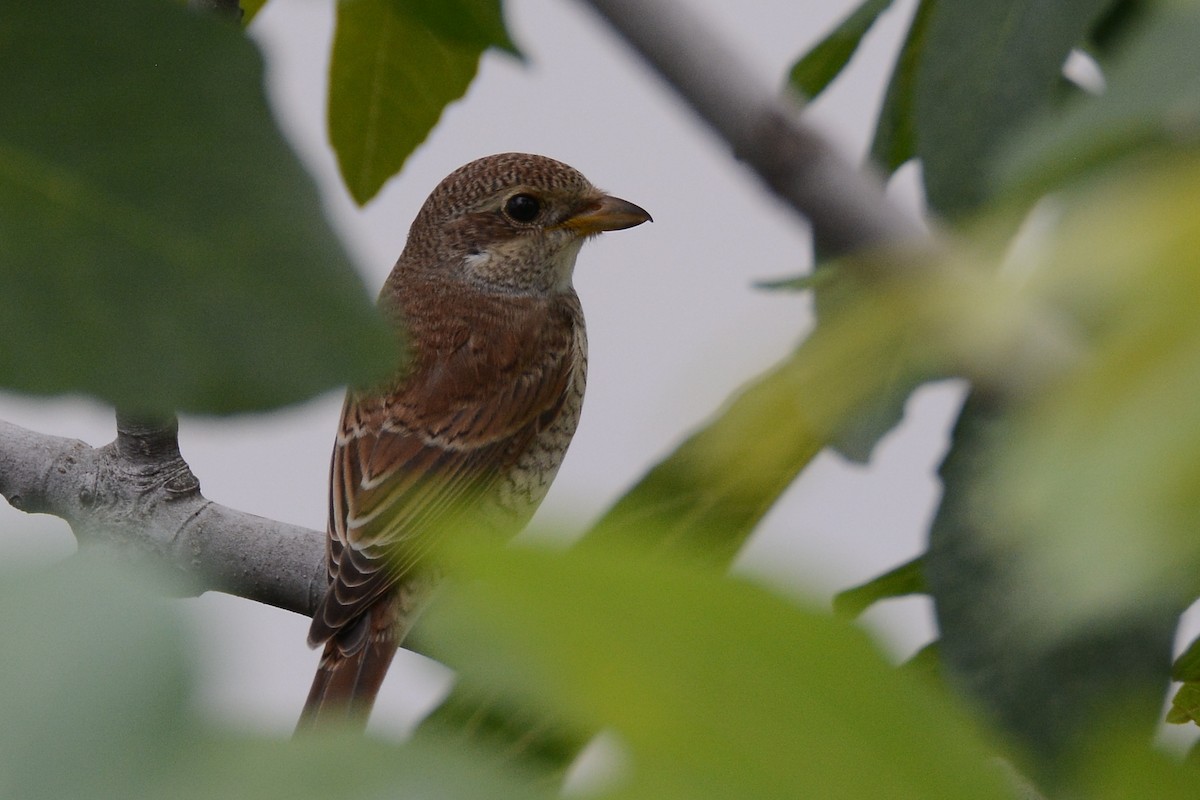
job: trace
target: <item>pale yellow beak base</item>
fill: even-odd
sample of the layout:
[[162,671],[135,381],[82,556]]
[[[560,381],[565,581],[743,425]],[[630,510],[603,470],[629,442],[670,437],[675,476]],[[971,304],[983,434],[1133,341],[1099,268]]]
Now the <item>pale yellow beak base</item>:
[[596,235],[602,232],[632,228],[643,223],[653,221],[651,215],[639,206],[622,199],[608,195],[604,195],[577,214],[564,221],[562,225],[584,236]]

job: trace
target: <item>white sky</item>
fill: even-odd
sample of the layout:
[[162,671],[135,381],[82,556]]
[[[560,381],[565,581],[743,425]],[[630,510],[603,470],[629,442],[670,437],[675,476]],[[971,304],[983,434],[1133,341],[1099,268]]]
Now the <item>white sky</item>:
[[[589,385],[581,427],[536,524],[577,533],[745,381],[788,353],[812,322],[806,298],[753,290],[751,281],[799,272],[809,264],[807,234],[652,75],[580,4],[547,0],[507,0],[506,19],[529,64],[489,53],[467,98],[451,108],[405,169],[365,210],[353,207],[339,181],[324,130],[324,97],[333,3],[329,0],[273,0],[251,28],[269,58],[272,99],[285,127],[322,186],[329,211],[374,292],[401,250],[409,222],[431,188],[453,168],[483,154],[512,150],[537,152],[567,161],[608,191],[646,207],[656,223],[602,237],[584,247],[575,280],[587,314],[590,345]],[[920,391],[902,428],[886,440],[867,469],[824,454],[771,513],[738,565],[790,594],[826,602],[830,595],[919,553],[938,490],[932,472],[944,449],[946,426],[958,399],[954,386]],[[324,525],[328,457],[340,404],[340,391],[268,416],[181,421],[181,447],[210,499],[254,513],[316,528]],[[250,730],[290,732],[317,661],[305,645],[306,618],[212,593],[186,604],[198,630],[202,691],[198,701],[209,713]],[[738,4],[691,0],[743,53],[766,82],[779,84],[791,63],[853,5],[843,0],[753,0]],[[850,71],[809,114],[848,155],[857,156],[867,145],[887,70],[913,3],[901,0],[872,33]],[[0,419],[101,445],[113,437],[111,411],[84,401],[32,400],[0,394]],[[401,655],[388,678],[373,725],[382,730],[401,730],[447,674],[419,657]],[[66,524],[53,518],[29,517],[0,504],[0,559],[58,557],[74,548]],[[916,600],[888,604],[868,616],[897,656],[913,650],[928,633],[928,606]]]

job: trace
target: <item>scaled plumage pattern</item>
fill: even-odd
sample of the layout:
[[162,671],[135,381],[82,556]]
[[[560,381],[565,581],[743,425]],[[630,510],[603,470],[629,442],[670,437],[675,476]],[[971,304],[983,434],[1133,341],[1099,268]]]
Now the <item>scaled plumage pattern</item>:
[[601,232],[632,227],[651,219],[640,207],[598,191],[575,169],[543,156],[509,153],[477,159],[448,175],[431,194],[414,220],[404,250],[381,291],[380,306],[407,338],[411,359],[387,386],[348,393],[332,458],[327,548],[330,585],[314,616],[308,642],[325,648],[299,725],[336,721],[363,726],[395,652],[436,580],[425,559],[440,537],[468,528],[511,537],[525,525],[547,492],[578,424],[586,377],[587,347],[582,310],[570,279],[582,241]]

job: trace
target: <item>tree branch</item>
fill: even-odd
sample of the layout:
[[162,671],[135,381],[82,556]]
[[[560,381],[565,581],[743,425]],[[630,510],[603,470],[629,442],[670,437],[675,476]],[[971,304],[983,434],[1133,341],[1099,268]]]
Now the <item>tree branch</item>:
[[850,164],[821,136],[799,120],[800,99],[761,84],[734,50],[681,4],[667,0],[586,0],[682,97],[701,118],[730,145],[735,156],[752,168],[776,195],[811,223],[820,252],[832,256],[888,245],[930,243],[930,237],[918,223],[887,198],[879,178]]
[[31,513],[49,513],[69,521],[81,547],[103,547],[130,559],[153,561],[183,577],[185,589],[195,594],[214,589],[310,616],[326,586],[323,532],[273,521],[214,503],[201,496],[199,483],[178,451],[176,420],[147,420],[119,412],[117,440],[95,449],[81,441],[40,434],[0,420],[0,492],[14,508]]

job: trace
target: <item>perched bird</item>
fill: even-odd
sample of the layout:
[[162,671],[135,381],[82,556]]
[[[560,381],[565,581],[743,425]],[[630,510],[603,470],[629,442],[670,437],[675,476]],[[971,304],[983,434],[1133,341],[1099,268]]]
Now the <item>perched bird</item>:
[[314,615],[308,643],[325,648],[299,726],[334,720],[363,726],[395,652],[436,580],[425,558],[439,538],[469,528],[508,537],[521,530],[541,502],[559,468],[578,421],[584,393],[587,353],[584,319],[571,277],[582,241],[601,232],[629,228],[652,219],[641,207],[598,191],[575,169],[544,156],[510,153],[480,158],[454,171],[435,188],[413,221],[405,248],[380,293],[380,306],[407,338],[410,360],[386,386],[348,392],[332,457],[327,548],[329,586]]

